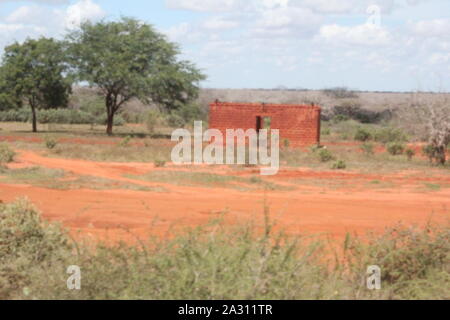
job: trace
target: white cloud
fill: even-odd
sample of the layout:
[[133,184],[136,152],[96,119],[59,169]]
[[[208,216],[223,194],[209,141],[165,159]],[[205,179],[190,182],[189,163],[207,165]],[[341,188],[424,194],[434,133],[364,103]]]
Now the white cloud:
[[[37,38],[41,36],[54,37],[60,37],[64,32],[66,28],[72,28],[79,25],[81,21],[90,20],[95,20],[103,17],[105,14],[101,7],[92,0],[81,0],[67,7],[55,7],[40,5],[37,3],[54,5],[67,4],[68,1],[60,0],[47,0],[45,1],[31,1],[37,4],[24,5],[17,8],[12,12],[0,21],[0,49],[15,41],[22,41],[28,38]],[[8,2],[2,0],[0,2]]]
[[166,4],[169,8],[174,9],[178,9],[195,11],[212,12],[219,12],[228,11],[235,8],[236,5],[239,0],[211,0],[207,1],[203,0],[166,0]]
[[450,19],[434,19],[432,20],[424,20],[414,23],[411,27],[414,34],[419,36],[426,37],[450,37]]
[[[28,2],[33,2],[39,4],[60,5],[63,4],[67,4],[71,1],[69,0],[28,0]],[[17,2],[17,0],[0,0],[0,3],[15,2]]]
[[104,17],[105,13],[102,8],[91,0],[82,0],[72,5],[67,8],[65,21],[66,27],[71,28],[77,27],[83,22],[90,20],[98,20]]
[[389,31],[383,27],[370,24],[365,24],[354,26],[342,26],[335,24],[327,25],[321,27],[318,37],[316,37],[316,41],[324,41],[324,42],[336,45],[350,45],[373,46],[384,46],[389,45],[392,41],[392,37]]
[[237,27],[241,24],[238,21],[232,20],[227,19],[219,17],[214,17],[207,19],[202,25],[205,29],[214,30],[223,30],[232,29]]

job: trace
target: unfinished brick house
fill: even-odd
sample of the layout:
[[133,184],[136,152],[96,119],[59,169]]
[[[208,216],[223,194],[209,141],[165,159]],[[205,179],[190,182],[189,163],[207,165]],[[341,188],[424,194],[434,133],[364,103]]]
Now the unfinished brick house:
[[279,129],[281,143],[287,139],[292,147],[306,146],[320,144],[320,127],[321,109],[319,106],[305,105],[270,104],[240,103],[228,103],[216,101],[210,105],[210,128],[220,130],[225,137],[226,129],[254,129],[258,131],[261,129]]

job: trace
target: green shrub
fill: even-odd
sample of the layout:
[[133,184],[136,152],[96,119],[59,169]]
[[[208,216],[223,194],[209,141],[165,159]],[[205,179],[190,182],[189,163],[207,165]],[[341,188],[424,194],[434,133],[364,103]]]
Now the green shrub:
[[5,143],[1,143],[0,146],[0,165],[8,163],[13,162],[16,155],[16,152],[9,147],[9,145]]
[[283,144],[285,148],[289,148],[290,147],[290,143],[291,144],[289,139],[284,139],[283,142]]
[[430,163],[436,162],[438,164],[445,164],[446,160],[446,153],[444,148],[440,148],[435,146],[431,144],[427,144],[429,145],[424,146],[422,150],[422,152],[430,161]]
[[381,268],[383,289],[390,288],[392,292],[391,299],[398,299],[407,295],[410,299],[428,299],[432,296],[447,291],[444,295],[448,295],[450,287],[450,271],[449,267],[450,249],[450,232],[448,228],[442,230],[431,225],[421,229],[399,225],[388,230],[384,236],[370,236],[367,244],[360,243],[348,245],[349,258],[353,260],[361,272],[369,265],[377,265]]
[[321,162],[328,162],[334,159],[334,157],[332,153],[327,149],[325,148],[323,148],[318,151],[318,155]]
[[321,134],[326,136],[331,135],[331,129],[329,128],[325,128],[321,130]]
[[132,138],[131,136],[126,136],[119,144],[120,147],[125,147],[129,146],[130,142],[131,142]]
[[159,160],[155,160],[154,163],[155,167],[157,168],[161,168],[166,166],[166,162],[167,161],[163,160],[157,159]]
[[145,121],[145,124],[149,133],[152,134],[156,131],[155,130],[156,126],[160,123],[161,117],[161,113],[155,110],[152,110],[147,113]]
[[366,142],[372,139],[372,135],[370,131],[364,128],[359,128],[356,133],[354,139],[357,141]]
[[409,148],[408,147],[405,151],[405,153],[409,161],[411,161],[416,154],[416,153],[413,149]]
[[51,150],[55,148],[57,145],[57,140],[51,137],[47,136],[46,138],[45,136],[45,144],[46,148]]
[[[107,121],[107,117],[104,111],[104,105],[102,110],[102,112],[98,114],[88,112],[83,110],[69,109],[59,109],[39,110],[37,113],[37,117],[38,123],[45,124],[93,124],[106,125]],[[31,122],[32,116],[30,108],[23,108],[19,109],[0,112],[0,122]],[[116,115],[113,123],[117,126],[121,126],[126,123],[121,115]]]
[[314,145],[310,147],[310,152],[312,153],[316,153],[321,150],[322,150],[323,147],[319,145]]
[[394,128],[388,127],[389,128],[385,128],[378,130],[375,134],[375,141],[385,144],[396,142],[398,142],[403,143],[408,141],[408,137],[407,136],[402,130]]
[[167,121],[168,125],[172,128],[182,128],[186,126],[186,122],[179,114],[175,113],[172,113],[167,116]]
[[333,164],[332,169],[337,170],[342,170],[347,168],[346,162],[342,160],[338,160],[337,162]]
[[375,151],[374,150],[375,145],[372,143],[365,143],[361,145],[361,149],[363,152],[365,154],[369,156],[372,155],[374,155]]
[[348,116],[340,114],[337,115],[336,115],[332,118],[332,122],[337,123],[344,122],[350,120],[350,118]]
[[392,142],[387,145],[387,149],[388,153],[395,156],[404,154],[405,148],[404,144],[397,142]]

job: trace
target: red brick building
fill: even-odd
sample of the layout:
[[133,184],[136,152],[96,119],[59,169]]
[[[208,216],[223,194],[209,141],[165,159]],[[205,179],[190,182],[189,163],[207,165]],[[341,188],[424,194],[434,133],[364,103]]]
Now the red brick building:
[[210,115],[209,124],[211,129],[219,129],[225,137],[226,129],[254,129],[258,131],[261,129],[280,129],[280,141],[289,140],[291,146],[307,146],[316,144],[320,144],[320,128],[321,108],[318,106],[304,105],[266,104],[244,103],[229,103],[215,102],[210,105]]

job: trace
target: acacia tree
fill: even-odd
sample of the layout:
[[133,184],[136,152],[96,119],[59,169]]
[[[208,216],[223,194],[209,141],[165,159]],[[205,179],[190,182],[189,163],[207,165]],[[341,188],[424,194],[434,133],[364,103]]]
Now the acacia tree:
[[22,102],[20,98],[13,95],[8,87],[8,85],[6,81],[6,71],[5,73],[6,68],[4,67],[0,67],[0,111],[2,111],[10,109],[19,108],[22,106]]
[[37,40],[29,39],[21,44],[17,42],[5,48],[2,68],[1,85],[8,90],[9,96],[3,95],[4,99],[8,98],[10,105],[21,105],[22,101],[26,103],[31,107],[33,132],[37,132],[37,110],[55,108],[67,106],[71,89],[71,82],[65,73],[67,65],[62,46],[58,41],[50,38],[41,38]]
[[68,44],[70,60],[79,81],[87,81],[89,85],[98,87],[104,95],[107,115],[107,134],[112,135],[115,115],[125,103],[136,97],[144,103],[154,103],[168,110],[178,109],[198,96],[199,82],[205,78],[190,62],[178,60],[179,48],[174,44],[167,41],[165,36],[155,31],[152,26],[131,18],[123,18],[119,21],[113,22],[102,21],[97,23],[86,22],[81,25],[80,29],[70,32],[66,39]]

